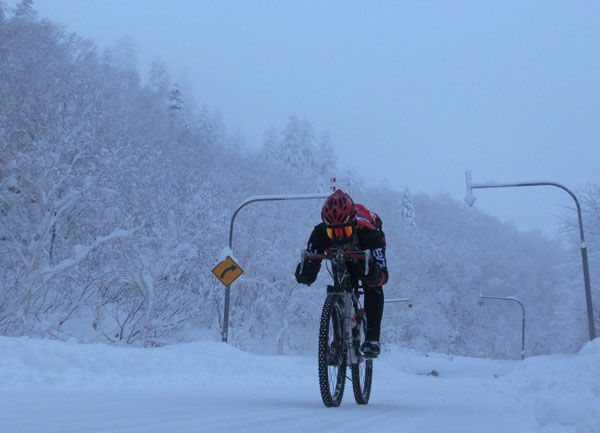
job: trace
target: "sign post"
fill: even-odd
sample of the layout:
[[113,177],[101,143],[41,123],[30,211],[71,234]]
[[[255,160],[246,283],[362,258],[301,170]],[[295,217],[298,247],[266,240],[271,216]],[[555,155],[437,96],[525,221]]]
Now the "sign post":
[[[230,296],[230,286],[243,272],[242,268],[228,255],[227,258],[215,266],[212,271],[215,276],[226,286],[225,299],[225,304],[229,306]],[[224,320],[222,334],[222,341],[227,343],[228,335],[229,309],[227,308],[224,312]]]

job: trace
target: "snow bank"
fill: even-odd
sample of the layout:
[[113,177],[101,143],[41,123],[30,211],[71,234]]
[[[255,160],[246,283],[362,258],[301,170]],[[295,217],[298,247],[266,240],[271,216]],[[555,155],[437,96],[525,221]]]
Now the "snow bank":
[[539,356],[526,359],[521,367],[517,369],[506,378],[514,387],[516,398],[525,404],[531,405],[537,422],[541,426],[550,429],[560,426],[565,427],[572,427],[576,433],[600,433],[600,338],[586,344],[577,355],[553,355]]
[[[314,357],[262,356],[247,353],[220,342],[203,341],[150,349],[17,338],[0,337],[0,402],[4,401],[4,416],[12,417],[8,425],[14,426],[12,431],[40,433],[39,426],[62,423],[66,418],[87,427],[91,426],[96,404],[110,404],[119,418],[102,420],[102,423],[118,422],[124,426],[133,419],[145,424],[137,430],[122,429],[113,431],[144,431],[155,418],[147,418],[150,412],[157,418],[169,418],[174,423],[182,421],[178,411],[182,403],[189,406],[194,417],[206,419],[221,431],[275,431],[292,424],[298,427],[289,431],[305,431],[308,425],[332,426],[323,415],[316,378],[316,361]],[[339,422],[357,423],[366,410],[381,414],[375,426],[380,432],[397,431],[395,417],[399,412],[408,431],[433,432],[445,431],[488,432],[599,433],[600,426],[600,339],[589,343],[577,355],[553,355],[532,357],[522,361],[498,361],[431,353],[425,356],[406,349],[390,348],[376,361],[372,397],[368,407],[356,407],[348,389],[343,405],[348,411],[328,412]],[[138,403],[135,416],[121,408],[131,399],[151,403],[152,411]],[[30,405],[46,408],[23,429]],[[79,404],[77,417],[73,417],[72,402]],[[449,418],[457,423],[454,430],[448,430]],[[153,431],[174,431],[166,425]],[[237,405],[235,415],[230,412],[232,401]],[[190,428],[175,431],[196,431],[193,422]],[[347,426],[341,423],[338,431],[346,431]]]
[[391,365],[400,372],[407,374],[426,375],[435,375],[436,377],[465,376],[487,378],[496,378],[505,375],[521,365],[519,361],[497,360],[493,360],[482,358],[471,358],[447,354],[433,353],[424,355],[412,350],[396,347],[392,347],[382,354],[381,358],[385,360],[389,360]]
[[290,383],[301,383],[303,379],[293,372],[304,365],[308,369],[313,369],[313,363],[301,358],[279,357],[274,363],[271,357],[264,357],[243,352],[227,344],[208,341],[181,344],[157,348],[116,347],[104,344],[83,344],[45,340],[0,337],[0,388],[7,389],[40,386],[87,388],[152,387],[192,387],[223,386],[224,379],[250,386],[267,383],[274,380]]

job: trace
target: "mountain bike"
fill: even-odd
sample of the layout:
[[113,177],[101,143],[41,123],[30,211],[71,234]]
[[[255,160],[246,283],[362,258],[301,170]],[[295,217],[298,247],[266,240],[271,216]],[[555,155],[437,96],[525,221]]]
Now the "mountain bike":
[[357,251],[349,251],[333,250],[326,254],[311,254],[303,251],[302,267],[305,259],[312,260],[326,260],[328,270],[335,284],[327,286],[327,296],[324,303],[320,322],[318,352],[318,368],[320,391],[323,402],[326,407],[339,407],[344,393],[347,365],[350,367],[354,396],[357,404],[367,404],[370,397],[373,367],[373,359],[367,359],[360,350],[361,345],[365,340],[367,325],[365,312],[360,302],[361,288],[359,281],[360,274],[368,275],[371,258],[371,250]]

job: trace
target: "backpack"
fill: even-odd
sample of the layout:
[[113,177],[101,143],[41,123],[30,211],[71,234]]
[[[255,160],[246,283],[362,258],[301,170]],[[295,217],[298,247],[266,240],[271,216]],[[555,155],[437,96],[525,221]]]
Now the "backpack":
[[382,221],[378,214],[374,212],[369,210],[364,206],[360,204],[355,204],[356,216],[359,225],[372,225],[369,228],[376,230],[382,230]]
[[355,203],[356,217],[357,223],[359,228],[366,227],[372,230],[376,230],[382,239],[384,244],[386,243],[384,234],[382,230],[382,221],[378,214],[374,212],[369,210],[364,206],[360,204]]

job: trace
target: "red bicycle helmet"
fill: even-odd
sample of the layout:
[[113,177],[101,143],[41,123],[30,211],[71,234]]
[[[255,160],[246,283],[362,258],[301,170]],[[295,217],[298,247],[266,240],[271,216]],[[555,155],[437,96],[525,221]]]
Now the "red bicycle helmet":
[[342,226],[353,222],[356,216],[356,212],[353,200],[349,195],[338,189],[327,198],[322,208],[322,212],[321,214],[323,222],[331,226]]

